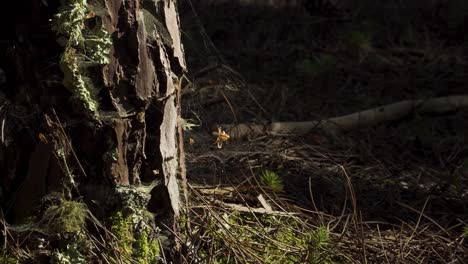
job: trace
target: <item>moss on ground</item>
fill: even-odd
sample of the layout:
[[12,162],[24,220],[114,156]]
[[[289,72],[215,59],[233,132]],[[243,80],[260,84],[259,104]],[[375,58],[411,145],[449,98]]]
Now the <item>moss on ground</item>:
[[0,255],[0,263],[7,264],[19,264],[20,262],[19,260],[11,256],[7,255]]
[[239,213],[214,217],[204,220],[206,228],[201,225],[194,228],[195,232],[202,232],[205,238],[198,238],[207,242],[195,253],[200,260],[209,260],[213,263],[236,263],[241,259],[253,263],[284,263],[288,264],[299,263],[342,263],[341,258],[333,251],[328,229],[324,227],[314,228],[294,217],[288,216],[258,215]]

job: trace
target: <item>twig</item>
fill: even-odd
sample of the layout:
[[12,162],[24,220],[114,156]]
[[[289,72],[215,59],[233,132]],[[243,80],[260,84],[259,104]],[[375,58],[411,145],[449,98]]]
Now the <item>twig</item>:
[[427,197],[422,209],[421,210],[415,227],[414,228],[412,233],[405,243],[402,250],[404,253],[404,251],[413,238],[415,234],[417,229],[418,229],[419,225],[424,214],[424,211],[426,207],[429,200],[430,196]]
[[[184,143],[183,137],[182,118],[181,104],[182,82],[183,78],[187,79],[184,74],[178,81],[177,90],[177,112],[178,124],[177,128],[178,132],[179,154],[179,163],[182,182],[182,187],[184,195],[184,199],[186,208],[189,204],[187,185],[187,179],[186,175],[187,175],[186,163]],[[190,221],[187,221],[187,227],[190,231]],[[189,217],[188,211],[186,210],[186,217]]]
[[387,263],[390,264],[390,262],[387,255],[385,248],[383,244],[383,242],[380,230],[379,225],[377,225],[377,229],[380,243],[382,250],[383,253]]
[[3,226],[3,232],[2,230],[4,242],[3,246],[3,250],[6,251],[8,242],[7,228],[6,223],[4,216],[3,211],[4,210],[0,209],[0,224],[4,225]]
[[264,214],[273,215],[288,216],[293,215],[296,213],[292,213],[277,211],[270,210],[263,208],[254,208],[237,204],[227,203],[222,202],[214,199],[214,203],[224,207],[227,207],[233,210],[241,212],[254,213]]
[[1,139],[3,145],[5,143],[4,136],[4,132],[6,117],[6,115],[4,115],[4,117],[2,121],[1,134]]
[[431,222],[447,235],[450,235],[444,228],[433,219],[417,210],[405,204],[398,201],[395,201],[395,203],[405,208],[417,213],[421,213],[422,216]]
[[72,145],[68,138],[67,134],[66,134],[58,116],[54,108],[52,108],[52,111],[57,122],[60,128],[61,132],[67,143],[70,149],[72,154],[76,161],[79,167],[83,174],[83,176],[87,178],[87,175],[79,159],[76,154]]

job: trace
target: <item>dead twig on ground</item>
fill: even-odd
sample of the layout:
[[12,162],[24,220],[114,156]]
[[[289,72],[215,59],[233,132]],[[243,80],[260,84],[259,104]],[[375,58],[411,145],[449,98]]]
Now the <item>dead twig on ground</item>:
[[320,130],[330,134],[335,134],[376,125],[386,122],[395,121],[413,113],[420,114],[443,114],[460,110],[468,107],[468,96],[464,95],[456,95],[452,96],[442,97],[423,100],[407,100],[347,115],[321,120],[298,122],[275,122],[268,125],[255,124],[219,125],[233,138],[238,138],[255,137],[267,134],[277,135],[281,136],[288,135],[300,135],[308,133],[314,130]]

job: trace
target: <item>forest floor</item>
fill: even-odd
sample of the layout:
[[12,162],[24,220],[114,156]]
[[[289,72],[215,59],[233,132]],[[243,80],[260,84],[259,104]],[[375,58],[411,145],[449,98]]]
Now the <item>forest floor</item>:
[[[463,263],[468,257],[468,139],[468,110],[461,111],[442,116],[409,115],[402,120],[332,136],[317,131],[301,136],[275,137],[268,134],[262,137],[228,141],[218,148],[212,133],[221,124],[250,122],[263,124],[274,121],[308,121],[338,116],[408,99],[427,99],[447,95],[466,94],[468,75],[467,44],[459,27],[454,27],[441,16],[429,18],[423,14],[413,15],[414,10],[387,10],[385,18],[369,9],[345,19],[307,14],[298,10],[259,9],[245,6],[217,5],[182,9],[181,19],[188,62],[190,84],[185,85],[184,118],[196,126],[185,134],[189,190],[193,199],[187,219],[192,223],[191,229],[198,237],[193,249],[206,254],[203,263],[375,263]],[[271,219],[282,225],[295,226],[291,236],[312,236],[311,240],[296,241],[289,238],[279,238]],[[237,233],[235,226],[253,226],[264,231],[264,235],[250,236]],[[215,222],[202,228],[199,219],[209,217]],[[226,224],[231,225],[221,237],[215,238]],[[262,258],[261,250],[270,250],[269,259]],[[247,220],[238,216],[247,213]]]

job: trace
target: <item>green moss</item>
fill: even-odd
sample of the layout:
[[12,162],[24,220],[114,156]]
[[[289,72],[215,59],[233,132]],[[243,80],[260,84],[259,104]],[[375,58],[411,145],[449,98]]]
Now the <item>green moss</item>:
[[130,259],[132,255],[134,238],[133,235],[133,229],[130,217],[125,217],[121,211],[117,211],[110,219],[111,225],[111,230],[117,238],[119,242],[119,246],[118,251],[125,259]]
[[134,225],[132,219],[131,215],[125,216],[122,211],[118,211],[110,218],[111,226],[111,230],[117,238],[119,242],[118,252],[122,260],[128,261],[124,263],[133,263],[132,261],[142,264],[147,264],[156,263],[159,259],[159,245],[157,240],[150,238],[151,229],[140,226]]
[[[109,63],[109,56],[112,43],[109,33],[105,30],[100,17],[95,15],[94,11],[90,9],[86,0],[67,0],[60,8],[54,19],[52,28],[59,34],[58,42],[66,48],[61,56],[60,67],[64,75],[63,85],[72,92],[76,108],[76,112],[83,112],[92,119],[97,119],[98,101],[97,97],[98,91],[88,79],[93,80],[85,68]],[[93,20],[93,23],[87,23],[88,20]]]
[[0,263],[7,264],[19,264],[20,262],[20,261],[13,257],[8,255],[0,255]]
[[159,255],[159,245],[157,241],[156,240],[150,241],[148,234],[144,232],[138,236],[137,236],[136,240],[134,244],[134,257],[137,262],[143,264],[147,264],[156,263],[158,259]]
[[38,229],[43,230],[52,235],[57,235],[62,238],[67,238],[66,240],[62,240],[67,244],[54,249],[51,256],[51,263],[70,263],[77,264],[86,263],[85,257],[82,252],[86,252],[85,246],[86,242],[86,237],[85,230],[86,222],[89,218],[89,211],[86,204],[80,202],[68,200],[64,198],[63,194],[53,193],[43,198],[43,205],[45,209],[40,220],[38,222]]
[[318,249],[325,250],[326,250],[330,243],[329,230],[323,226],[318,228],[312,234],[311,242],[312,241],[313,242],[312,245],[313,246]]
[[61,201],[61,203],[54,205],[49,206],[44,213],[43,219],[47,222],[47,225],[49,232],[56,233],[73,233],[77,234],[81,232],[85,225],[87,214],[87,209],[85,204],[79,202],[71,201]]

